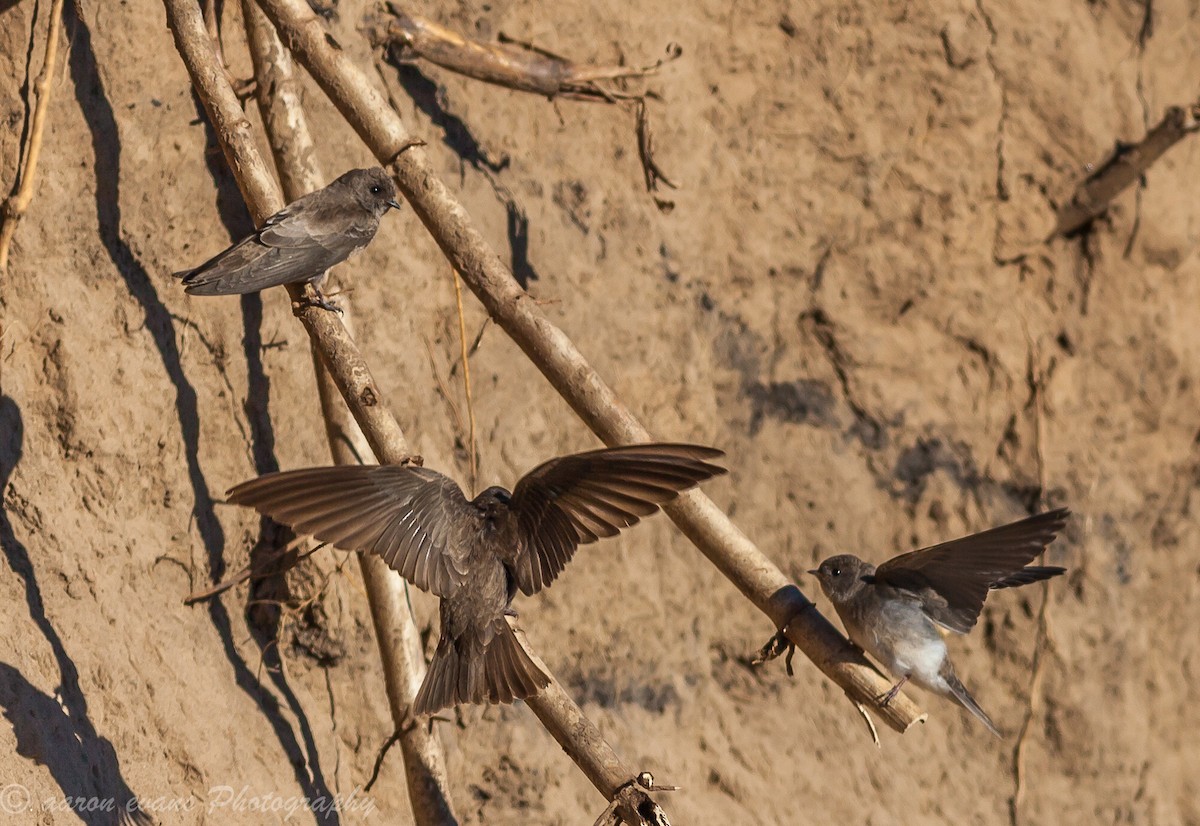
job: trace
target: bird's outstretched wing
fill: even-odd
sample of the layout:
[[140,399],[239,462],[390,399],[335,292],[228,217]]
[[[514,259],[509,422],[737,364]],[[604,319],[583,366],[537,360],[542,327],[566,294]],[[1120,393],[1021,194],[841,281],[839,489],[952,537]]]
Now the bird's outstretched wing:
[[521,538],[514,571],[519,589],[528,596],[551,584],[573,555],[578,545],[618,534],[621,529],[632,525],[687,489],[726,470],[710,461],[725,455],[720,450],[695,445],[658,443],[603,449],[552,459],[526,474],[514,488],[511,504]]
[[1058,509],[986,531],[894,557],[878,567],[873,575],[876,584],[910,592],[921,598],[925,612],[939,625],[959,633],[967,633],[976,623],[989,589],[1015,586],[1044,579],[1063,572],[1061,568],[1039,567],[1025,568],[1055,537],[1064,526],[1069,513],[1068,509]]
[[438,472],[413,465],[349,465],[307,469],[267,474],[230,489],[228,501],[250,507],[296,530],[343,549],[374,553],[416,586],[442,597],[450,597],[468,575],[465,548],[454,539],[464,527],[474,528],[474,511],[456,483]]

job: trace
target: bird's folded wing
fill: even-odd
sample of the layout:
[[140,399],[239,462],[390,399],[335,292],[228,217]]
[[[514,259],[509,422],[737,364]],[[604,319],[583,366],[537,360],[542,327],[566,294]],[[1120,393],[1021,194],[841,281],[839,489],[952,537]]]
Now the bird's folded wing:
[[227,493],[230,502],[251,507],[292,528],[343,549],[374,553],[416,586],[442,597],[451,596],[466,576],[465,549],[454,539],[464,527],[474,528],[474,513],[456,482],[433,470],[409,465],[323,467],[268,474],[234,487]]
[[657,510],[659,506],[700,482],[726,470],[710,462],[724,455],[720,450],[687,444],[649,444],[597,450],[549,460],[524,476],[514,489],[511,503],[521,539],[515,566],[517,585],[528,596],[549,585],[572,557],[578,545],[613,535]]
[[976,534],[897,556],[879,566],[873,575],[876,584],[910,592],[920,598],[926,612],[935,622],[952,631],[967,633],[976,623],[989,589],[999,582],[1001,587],[1037,579],[1016,575],[1052,541],[1065,524],[1069,511],[1059,509]]

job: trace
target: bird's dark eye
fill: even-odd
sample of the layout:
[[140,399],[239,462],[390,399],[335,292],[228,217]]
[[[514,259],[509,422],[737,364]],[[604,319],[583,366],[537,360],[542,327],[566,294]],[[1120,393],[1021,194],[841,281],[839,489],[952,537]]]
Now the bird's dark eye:
[[831,568],[831,576],[837,577],[841,575],[841,569],[837,567]]
[[370,190],[372,194],[380,194],[382,191],[381,187],[377,185],[373,185]]

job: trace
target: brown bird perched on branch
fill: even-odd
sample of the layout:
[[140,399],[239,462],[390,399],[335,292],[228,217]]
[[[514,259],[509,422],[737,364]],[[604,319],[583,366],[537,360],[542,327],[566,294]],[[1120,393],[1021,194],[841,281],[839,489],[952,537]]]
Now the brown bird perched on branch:
[[375,553],[413,584],[440,597],[441,639],[414,704],[415,715],[429,714],[458,703],[509,702],[531,696],[549,683],[549,677],[530,659],[504,618],[517,589],[528,596],[550,586],[580,545],[615,535],[701,481],[726,471],[710,462],[724,455],[721,450],[686,444],[646,444],[603,449],[551,459],[523,476],[512,491],[492,486],[469,501],[455,482],[434,470],[414,465],[335,466],[268,474],[230,489],[229,502],[252,507],[278,521],[342,549]]
[[951,696],[986,725],[997,737],[1001,734],[956,676],[940,628],[966,635],[975,625],[989,590],[1025,585],[1063,574],[1064,567],[1029,566],[1064,526],[1070,511],[1062,508],[980,533],[894,557],[877,568],[850,554],[826,558],[813,573],[838,613],[850,639],[900,679],[879,701],[886,706],[908,680],[936,693]]
[[[256,292],[271,286],[317,280],[329,269],[363,248],[375,237],[382,215],[392,208],[399,208],[393,182],[381,167],[348,171],[327,186],[299,198],[266,220],[260,229],[194,269],[174,273],[183,281],[187,293],[202,296],[242,294]],[[326,309],[337,309],[318,292],[316,304]]]

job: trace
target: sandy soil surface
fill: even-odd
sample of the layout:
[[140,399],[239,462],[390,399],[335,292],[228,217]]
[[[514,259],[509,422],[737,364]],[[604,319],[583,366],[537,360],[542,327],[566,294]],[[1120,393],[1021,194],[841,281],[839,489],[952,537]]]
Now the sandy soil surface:
[[[815,597],[806,569],[836,549],[873,559],[1017,518],[1038,506],[1069,505],[1077,515],[1047,558],[1071,571],[1050,585],[994,594],[974,635],[951,642],[961,676],[1006,735],[999,741],[954,705],[918,692],[931,720],[876,749],[842,694],[801,657],[792,680],[778,662],[755,672],[742,663],[774,630],[662,517],[580,554],[551,591],[517,604],[532,643],[625,759],[685,788],[663,800],[675,824],[1199,823],[1200,535],[1192,509],[1200,480],[1200,208],[1195,197],[1200,142],[1188,139],[1168,153],[1084,241],[1043,241],[1085,167],[1198,93],[1200,17],[1186,0],[765,3],[614,1],[499,3],[436,3],[413,10],[470,34],[517,36],[585,61],[646,63],[676,41],[684,53],[651,83],[659,163],[681,184],[668,215],[644,193],[630,115],[616,108],[545,100],[478,84],[427,66],[381,70],[404,116],[474,218],[539,300],[658,437],[708,442],[728,450],[732,472],[707,488],[773,559]],[[357,793],[391,727],[358,567],[324,552],[292,576],[278,647],[246,620],[251,595],[244,586],[205,606],[184,607],[184,596],[241,567],[263,533],[258,518],[217,502],[226,488],[263,470],[328,463],[307,343],[281,289],[243,300],[186,298],[169,273],[202,260],[251,228],[153,0],[83,1],[65,17],[69,62],[56,79],[37,192],[0,285],[0,544],[0,711],[0,808],[28,793],[39,823],[113,823],[111,814],[51,811],[66,796],[193,802],[161,823],[261,823],[246,800]],[[361,345],[414,447],[434,466],[468,482],[451,272],[410,211],[389,215],[376,242],[349,266]],[[463,727],[443,726],[455,804],[464,824],[591,824],[604,803],[524,706],[466,710]],[[546,457],[599,445],[516,348],[493,325],[472,357],[481,487],[508,483]],[[25,115],[22,84],[41,67],[41,39],[28,57],[35,0],[2,0],[0,21],[0,182],[11,189]],[[328,173],[371,162],[369,155],[314,86],[307,96]],[[341,822],[408,822],[401,758],[391,754],[376,787]],[[374,58],[355,28],[366,4],[342,0],[332,25],[340,43],[366,65]],[[249,73],[236,3],[226,3],[227,54],[237,76]],[[413,594],[421,627],[437,622],[432,600]],[[468,295],[466,325],[473,335],[486,315]],[[299,811],[290,822],[339,822]]]

